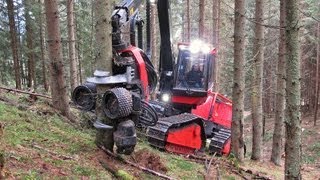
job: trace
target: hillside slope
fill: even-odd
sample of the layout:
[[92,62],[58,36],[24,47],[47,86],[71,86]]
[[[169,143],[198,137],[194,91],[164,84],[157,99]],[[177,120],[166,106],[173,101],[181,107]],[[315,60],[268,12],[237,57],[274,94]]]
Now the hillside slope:
[[[59,179],[63,178],[80,179],[114,179],[115,177],[108,171],[103,168],[100,162],[104,162],[115,168],[125,172],[128,176],[123,176],[122,179],[160,179],[158,177],[142,171],[123,162],[116,158],[114,158],[96,147],[94,143],[95,135],[95,130],[88,126],[83,114],[74,109],[71,110],[78,116],[79,121],[77,125],[71,124],[51,107],[50,102],[44,99],[35,100],[26,95],[14,94],[0,90],[0,171],[6,178],[23,179]],[[257,176],[273,179],[283,179],[283,167],[274,166],[272,163],[268,162],[268,155],[270,151],[272,124],[271,119],[267,124],[267,129],[265,139],[265,157],[264,162],[259,163],[247,160],[242,164],[240,164],[232,158],[218,157],[213,158],[211,167],[209,171],[205,170],[211,158],[208,154],[200,159],[196,159],[164,152],[150,147],[143,136],[139,136],[137,145],[134,154],[121,157],[136,164],[145,167],[176,179],[212,179],[218,177],[222,179],[241,179],[246,178],[250,179]],[[303,137],[304,139],[303,154],[304,159],[303,174],[304,179],[316,179],[320,176],[319,155],[319,127],[307,127],[304,120],[304,128],[309,128],[304,130]],[[250,154],[250,120],[247,120],[245,130],[246,142],[248,149],[247,158]],[[5,163],[4,168],[1,172],[1,155],[4,155]]]

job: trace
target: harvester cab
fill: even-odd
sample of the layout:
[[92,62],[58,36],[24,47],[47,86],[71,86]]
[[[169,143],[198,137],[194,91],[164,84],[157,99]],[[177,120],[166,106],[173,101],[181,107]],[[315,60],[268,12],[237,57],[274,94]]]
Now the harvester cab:
[[206,99],[207,95],[208,89],[212,88],[212,82],[211,78],[214,61],[214,50],[210,49],[209,45],[201,45],[201,41],[195,41],[189,44],[187,43],[179,43],[178,46],[179,51],[176,65],[175,70],[174,84],[172,90],[172,102],[174,103],[194,106],[202,103]]

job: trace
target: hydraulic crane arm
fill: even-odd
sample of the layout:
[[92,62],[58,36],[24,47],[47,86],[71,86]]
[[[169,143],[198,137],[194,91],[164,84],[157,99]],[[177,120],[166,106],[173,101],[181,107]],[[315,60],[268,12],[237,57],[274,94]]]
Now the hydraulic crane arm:
[[171,91],[171,87],[172,89],[174,75],[173,74],[173,66],[174,62],[172,53],[170,35],[169,11],[169,1],[167,0],[158,0],[157,6],[158,10],[159,26],[161,39],[160,56],[159,68],[160,76],[160,91],[162,92]]
[[[115,50],[121,50],[125,49],[128,45],[132,45],[135,46],[136,44],[135,40],[136,35],[135,37],[136,32],[135,27],[138,26],[138,42],[139,48],[143,49],[142,48],[143,41],[142,40],[142,31],[143,21],[140,16],[139,13],[139,8],[142,3],[142,0],[125,0],[122,2],[117,6],[115,6],[115,10],[113,11],[112,18],[112,44]],[[130,28],[130,39],[128,39],[124,40],[122,36],[123,36],[122,31],[124,26],[125,27],[127,26],[131,27]]]
[[[125,0],[116,7],[112,15],[112,25],[113,29],[112,36],[112,44],[115,50],[120,51],[125,49],[130,44],[136,47],[135,26],[138,26],[138,46],[141,50],[143,45],[142,36],[142,28],[143,22],[139,15],[139,7],[142,3],[142,0]],[[169,0],[158,0],[157,4],[159,23],[159,27],[161,39],[160,56],[159,64],[160,80],[160,92],[169,92],[172,90],[174,74],[173,67],[174,61],[172,53],[170,35],[169,10]],[[147,28],[147,36],[146,53],[149,58],[151,54],[150,49],[150,16],[150,2],[151,1],[147,0],[146,4]],[[123,38],[122,28],[129,23],[130,27],[130,42],[124,42],[129,40]]]

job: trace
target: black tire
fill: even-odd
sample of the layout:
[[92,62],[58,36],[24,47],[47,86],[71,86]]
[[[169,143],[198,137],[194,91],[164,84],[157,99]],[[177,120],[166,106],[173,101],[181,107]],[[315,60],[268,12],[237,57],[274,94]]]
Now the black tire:
[[73,90],[72,95],[72,100],[77,107],[82,110],[86,111],[90,111],[94,109],[95,107],[96,95],[96,84],[92,83],[85,83],[85,84],[78,86]]
[[103,110],[107,117],[111,119],[115,119],[125,117],[131,114],[133,107],[132,97],[131,92],[123,88],[113,88],[115,89],[108,90],[104,95],[102,101]]

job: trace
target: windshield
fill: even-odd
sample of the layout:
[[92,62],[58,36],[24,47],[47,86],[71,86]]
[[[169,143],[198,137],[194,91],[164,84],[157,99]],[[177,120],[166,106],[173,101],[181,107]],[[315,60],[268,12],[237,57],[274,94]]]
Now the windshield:
[[203,52],[196,53],[192,53],[188,50],[180,50],[178,62],[177,66],[178,72],[177,74],[175,86],[178,88],[195,89],[202,90],[206,90],[207,88],[208,67],[209,65],[208,61],[209,59],[208,54],[202,53]]

